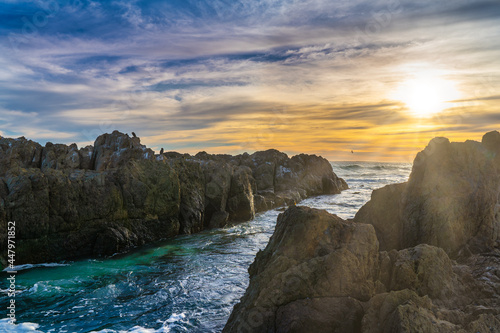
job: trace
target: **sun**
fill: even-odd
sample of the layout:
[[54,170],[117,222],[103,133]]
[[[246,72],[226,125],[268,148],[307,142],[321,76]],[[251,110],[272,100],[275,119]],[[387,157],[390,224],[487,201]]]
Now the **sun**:
[[454,103],[452,101],[460,98],[460,94],[453,81],[447,80],[439,76],[426,73],[428,74],[419,74],[408,80],[402,83],[392,97],[394,99],[399,100],[406,105],[413,116],[423,118],[428,118],[448,108],[452,107]]

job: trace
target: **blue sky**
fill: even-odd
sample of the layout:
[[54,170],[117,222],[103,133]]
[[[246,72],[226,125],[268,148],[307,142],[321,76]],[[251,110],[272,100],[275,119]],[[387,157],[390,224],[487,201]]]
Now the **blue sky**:
[[[271,148],[293,153],[304,152],[321,154],[331,159],[348,159],[351,149],[356,150],[358,159],[409,160],[431,138],[438,135],[459,139],[479,139],[483,132],[500,128],[499,92],[500,74],[500,1],[435,1],[379,0],[374,1],[278,0],[231,1],[89,1],[83,0],[35,1],[0,1],[0,134],[9,137],[25,136],[36,141],[90,144],[98,135],[116,129],[126,132],[135,131],[149,147],[193,153],[199,151],[236,153]],[[452,83],[456,93],[436,97],[454,96],[453,101],[430,116],[416,116],[407,95],[395,93],[407,84],[434,85],[436,91],[445,83]],[[427,80],[411,79],[428,72]]]

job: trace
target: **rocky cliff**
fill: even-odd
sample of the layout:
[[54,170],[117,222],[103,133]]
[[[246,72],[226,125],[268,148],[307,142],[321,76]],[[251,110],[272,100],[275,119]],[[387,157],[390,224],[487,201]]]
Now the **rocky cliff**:
[[339,192],[347,187],[346,183],[335,175],[328,161],[315,155],[301,155],[289,158],[286,154],[273,150],[235,156],[200,153],[195,156],[170,152],[158,155],[140,143],[140,138],[115,131],[98,137],[93,145],[79,149],[74,143],[70,146],[48,143],[44,146],[24,138],[0,138],[0,244],[2,265],[6,263],[6,233],[8,221],[16,221],[16,264],[45,262],[113,254],[143,244],[181,234],[195,233],[204,229],[224,226],[228,222],[246,221],[252,219],[256,212],[299,201],[309,196]]
[[444,332],[500,332],[500,246],[499,241],[500,219],[498,214],[499,200],[500,133],[494,132],[485,135],[482,142],[451,143],[445,138],[434,139],[425,150],[417,155],[409,181],[403,184],[392,185],[373,192],[372,199],[358,213],[353,221],[346,221],[325,211],[301,207],[292,207],[279,216],[275,231],[266,248],[258,253],[253,264],[249,267],[250,284],[244,296],[234,309],[223,332]]

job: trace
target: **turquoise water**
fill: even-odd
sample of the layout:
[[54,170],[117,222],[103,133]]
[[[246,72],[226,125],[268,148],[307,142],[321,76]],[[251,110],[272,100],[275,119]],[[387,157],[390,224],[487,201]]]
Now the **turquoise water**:
[[[221,229],[207,231],[194,235],[177,237],[171,240],[145,247],[130,253],[101,260],[87,260],[65,263],[23,266],[17,275],[17,293],[16,300],[18,325],[12,327],[5,319],[0,322],[0,332],[136,332],[220,332],[224,325],[234,305],[243,294],[248,284],[248,268],[258,250],[264,248],[272,234],[279,210],[272,210],[259,215],[252,221]],[[411,165],[405,164],[336,162],[332,164],[337,175],[344,178],[351,188],[339,195],[326,195],[305,200],[300,204],[327,210],[344,218],[352,218],[356,212],[369,198],[372,190],[388,184],[405,181],[411,170]],[[6,272],[0,275],[0,304],[8,305]]]

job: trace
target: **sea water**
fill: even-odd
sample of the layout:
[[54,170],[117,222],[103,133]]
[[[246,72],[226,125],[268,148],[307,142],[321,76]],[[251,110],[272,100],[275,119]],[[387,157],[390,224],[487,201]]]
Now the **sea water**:
[[[8,324],[8,319],[0,320],[0,332],[98,332],[103,333],[126,332],[220,332],[228,318],[233,307],[244,293],[249,281],[247,270],[258,250],[265,247],[274,230],[279,210],[273,210],[256,215],[254,220],[225,228],[206,231],[198,234],[182,236],[107,259],[19,266],[16,280],[18,292],[16,296],[16,309],[17,325]],[[411,164],[351,162],[332,162],[336,174],[346,180],[351,188],[338,195],[324,195],[303,200],[300,205],[324,209],[343,218],[352,218],[360,207],[369,200],[372,191],[388,184],[406,181],[411,170]],[[0,312],[0,318],[6,318],[9,299],[7,295],[7,275],[4,271],[0,276]]]

